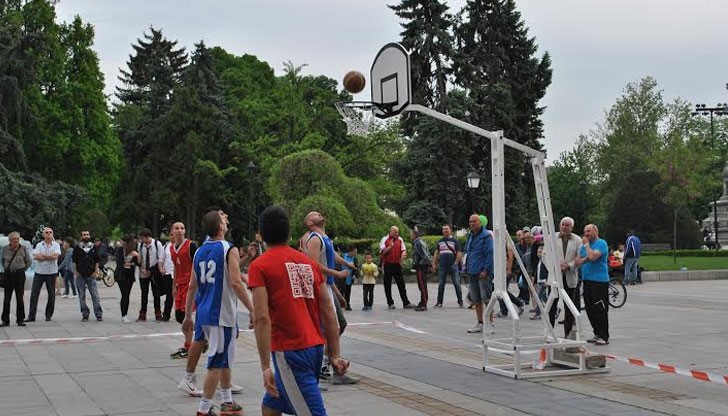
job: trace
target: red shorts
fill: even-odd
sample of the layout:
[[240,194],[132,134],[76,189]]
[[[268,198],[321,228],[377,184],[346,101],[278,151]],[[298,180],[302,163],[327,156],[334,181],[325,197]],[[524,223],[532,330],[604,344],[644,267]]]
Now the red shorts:
[[[175,301],[174,299],[175,305],[175,310],[181,311],[185,311],[186,305],[186,299],[189,287],[189,283],[181,283],[175,284],[176,292]],[[193,303],[193,311],[195,309]]]

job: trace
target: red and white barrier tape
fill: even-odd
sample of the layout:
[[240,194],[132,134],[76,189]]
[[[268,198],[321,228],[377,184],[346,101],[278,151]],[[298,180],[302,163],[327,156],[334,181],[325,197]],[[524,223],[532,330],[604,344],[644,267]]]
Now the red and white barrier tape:
[[688,370],[669,365],[649,362],[644,360],[628,357],[622,357],[606,354],[601,354],[608,358],[617,361],[625,362],[635,365],[659,370],[668,373],[677,374],[708,382],[719,384],[724,386],[728,385],[728,376],[722,376],[698,370]]

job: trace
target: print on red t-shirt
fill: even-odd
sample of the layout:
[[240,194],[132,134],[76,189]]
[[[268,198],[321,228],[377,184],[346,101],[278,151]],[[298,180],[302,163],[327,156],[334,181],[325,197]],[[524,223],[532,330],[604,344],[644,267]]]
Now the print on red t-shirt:
[[269,313],[271,318],[271,351],[285,351],[298,350],[324,344],[324,339],[321,332],[320,317],[318,305],[319,289],[324,280],[317,266],[305,255],[287,246],[273,246],[249,265],[249,288],[263,287],[267,288]]

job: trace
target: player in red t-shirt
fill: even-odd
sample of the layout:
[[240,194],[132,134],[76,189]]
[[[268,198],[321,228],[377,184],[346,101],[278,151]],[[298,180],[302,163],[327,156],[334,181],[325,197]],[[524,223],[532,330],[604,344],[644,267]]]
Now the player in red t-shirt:
[[[281,206],[273,206],[265,209],[260,216],[260,231],[269,248],[264,254],[252,262],[249,268],[249,286],[253,292],[255,323],[255,333],[266,391],[262,405],[262,416],[289,414],[310,414],[316,416],[327,415],[318,385],[318,379],[323,359],[324,340],[328,348],[329,359],[337,374],[345,374],[349,363],[339,357],[339,335],[333,308],[318,306],[332,303],[326,283],[316,264],[305,255],[287,246],[290,230],[289,216]],[[271,355],[275,371],[271,367]],[[282,379],[287,379],[285,387]],[[322,337],[322,326],[325,333]]]

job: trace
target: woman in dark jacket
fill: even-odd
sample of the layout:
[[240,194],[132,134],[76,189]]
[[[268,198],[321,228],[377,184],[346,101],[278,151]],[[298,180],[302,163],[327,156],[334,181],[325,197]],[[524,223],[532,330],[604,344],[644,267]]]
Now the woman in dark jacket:
[[122,240],[122,245],[118,249],[116,253],[116,264],[115,279],[119,286],[121,292],[120,309],[121,307],[122,322],[128,323],[130,321],[127,316],[129,305],[129,299],[131,290],[135,280],[135,268],[140,265],[140,254],[135,250],[136,242],[133,235],[126,235]]

